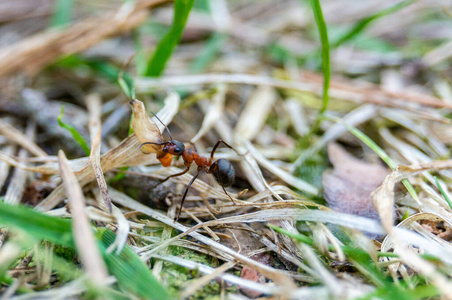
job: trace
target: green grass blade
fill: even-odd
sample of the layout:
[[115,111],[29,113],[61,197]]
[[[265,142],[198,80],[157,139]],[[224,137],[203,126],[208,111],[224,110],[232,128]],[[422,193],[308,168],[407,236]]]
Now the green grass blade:
[[172,27],[165,37],[161,40],[156,49],[152,57],[149,61],[146,69],[145,76],[153,77],[157,77],[161,75],[164,70],[165,66],[173,51],[180,39],[182,35],[185,25],[194,2],[194,0],[176,0],[174,6],[174,14]]
[[70,220],[61,219],[45,215],[30,208],[20,205],[10,205],[0,202],[0,225],[10,226],[19,228],[26,232],[29,235],[39,240],[46,240],[67,247],[75,248],[72,232],[72,226]]
[[[148,299],[165,300],[170,298],[166,291],[155,278],[147,267],[127,244],[119,255],[114,251],[111,253],[105,253],[104,258],[109,269],[114,276],[118,279],[118,283],[126,290],[132,291],[141,297]],[[99,230],[99,236],[105,248],[107,248],[114,242],[116,235],[111,231],[107,229]]]
[[328,35],[327,28],[323,15],[321,7],[319,0],[312,0],[310,1],[319,33],[322,47],[322,65],[324,82],[323,85],[323,95],[322,106],[319,112],[315,122],[311,130],[311,133],[315,132],[319,125],[328,106],[329,98],[330,74],[331,73],[330,66],[330,55]]
[[[98,229],[99,246],[104,259],[108,267],[109,273],[115,276],[118,280],[118,284],[130,292],[142,298],[159,300],[170,299],[166,291],[154,277],[146,265],[142,262],[138,256],[130,247],[126,245],[120,254],[112,253],[107,253],[106,249],[114,242],[115,234],[111,231],[107,229]],[[0,202],[0,225],[18,228],[37,241],[44,240],[76,250],[72,232],[72,221],[49,216],[22,205],[10,205]]]
[[398,165],[388,156],[384,150],[380,147],[371,139],[365,134],[359,130],[355,127],[344,122],[340,122],[345,126],[346,126],[347,130],[365,144],[379,156],[391,169],[395,169]]
[[54,6],[54,11],[51,19],[50,26],[51,27],[61,27],[71,22],[72,18],[72,16],[73,0],[56,0]]
[[62,118],[64,114],[64,104],[61,109],[61,113],[60,114],[57,118],[59,126],[69,131],[75,140],[82,148],[86,154],[87,155],[91,154],[90,153],[90,149],[88,145],[84,139],[76,129],[72,126],[61,121]]
[[132,78],[128,72],[121,72],[118,77],[118,83],[125,94],[131,99],[132,99],[136,98],[135,91],[135,87],[134,82]]
[[406,0],[408,1],[403,1],[382,10],[357,22],[355,26],[354,26],[347,32],[339,38],[336,42],[332,43],[331,48],[335,48],[346,42],[351,40],[359,34],[365,29],[374,21],[382,17],[393,13],[413,3],[415,0]]
[[438,188],[448,204],[451,209],[452,209],[452,202],[449,196],[443,188],[439,182],[436,176],[434,177],[435,181],[435,182]]

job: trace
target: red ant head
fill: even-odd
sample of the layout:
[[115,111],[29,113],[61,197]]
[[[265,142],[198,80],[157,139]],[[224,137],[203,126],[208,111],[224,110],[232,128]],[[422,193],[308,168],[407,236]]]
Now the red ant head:
[[185,147],[183,143],[179,141],[175,140],[174,140],[167,142],[162,150],[176,156],[181,156],[185,150]]

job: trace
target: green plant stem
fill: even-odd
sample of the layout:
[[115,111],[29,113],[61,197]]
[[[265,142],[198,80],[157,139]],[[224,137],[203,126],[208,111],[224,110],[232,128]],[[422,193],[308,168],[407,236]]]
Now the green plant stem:
[[165,66],[182,35],[185,25],[194,2],[194,0],[176,0],[174,6],[174,13],[173,22],[172,26],[170,30],[166,35],[159,43],[152,57],[149,61],[144,75],[150,77],[157,77],[161,75],[165,68]]
[[330,67],[330,55],[328,35],[327,28],[323,15],[321,7],[319,0],[312,0],[310,1],[319,33],[322,49],[322,65],[324,82],[323,83],[323,89],[322,106],[319,111],[316,119],[307,136],[309,140],[310,136],[316,132],[324,116],[324,114],[327,109],[329,101],[329,97],[330,75],[331,72]]
[[393,13],[413,3],[415,0],[409,0],[407,1],[403,1],[382,10],[374,14],[360,20],[359,22],[343,35],[335,42],[331,44],[331,48],[335,48],[351,40],[355,37],[365,29],[373,22],[378,19],[382,17]]
[[448,204],[452,211],[452,202],[450,198],[439,182],[436,176],[434,177],[435,181],[435,182],[438,188]]
[[75,140],[82,148],[86,154],[87,155],[91,154],[90,153],[90,149],[87,143],[77,130],[71,125],[65,123],[61,120],[64,114],[64,104],[61,108],[61,110],[60,114],[57,118],[57,119],[59,126],[69,131]]

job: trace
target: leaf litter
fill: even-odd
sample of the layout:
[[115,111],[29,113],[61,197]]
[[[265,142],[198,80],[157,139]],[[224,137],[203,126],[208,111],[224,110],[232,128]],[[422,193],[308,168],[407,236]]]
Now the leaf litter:
[[[426,38],[424,49],[407,37],[406,31],[421,34],[429,27],[448,24],[442,16],[432,23],[424,14],[437,12],[440,6],[436,1],[412,4],[371,24],[355,38],[332,50],[335,73],[331,80],[330,105],[319,129],[305,145],[301,145],[314,121],[322,93],[323,79],[310,52],[319,46],[307,33],[314,25],[310,10],[298,1],[288,1],[287,5],[254,1],[236,3],[216,0],[214,13],[193,9],[181,42],[162,77],[134,77],[138,99],[132,99],[131,110],[117,86],[97,76],[115,64],[121,64],[134,47],[117,38],[99,43],[106,38],[131,31],[150,17],[145,7],[154,9],[150,19],[164,26],[173,7],[160,5],[166,1],[138,1],[133,4],[111,4],[109,12],[70,24],[67,28],[22,37],[20,42],[0,49],[2,97],[18,101],[0,100],[0,179],[2,202],[17,204],[33,197],[35,209],[49,215],[73,219],[75,237],[108,228],[116,233],[106,252],[120,255],[130,245],[161,283],[168,288],[175,276],[183,277],[180,267],[194,270],[173,297],[200,299],[215,297],[245,298],[274,297],[289,299],[378,297],[403,294],[407,297],[450,297],[452,209],[447,199],[451,189],[450,132],[450,69],[447,33],[437,30],[437,44]],[[9,228],[0,230],[0,270],[18,277],[5,277],[0,294],[18,298],[64,294],[73,297],[86,296],[90,288],[83,277],[69,280],[60,279],[53,246],[47,245],[31,252],[23,234]],[[235,206],[211,176],[201,176],[192,185],[178,223],[173,221],[183,190],[193,177],[190,172],[161,185],[162,203],[154,203],[155,194],[144,196],[124,186],[129,178],[140,182],[143,189],[154,191],[159,180],[183,170],[183,161],[168,157],[156,157],[167,140],[164,123],[188,148],[192,142],[207,157],[218,139],[224,140],[239,153],[220,147],[214,157],[230,159],[236,169],[236,183],[226,191],[234,198]],[[350,26],[389,5],[381,0],[373,7],[351,0],[339,7],[332,0],[321,3],[331,36],[338,37],[333,27]],[[104,258],[94,255],[97,245],[87,238],[76,245],[84,274],[111,288],[114,281],[105,274]],[[203,39],[218,30],[226,37],[224,46],[205,50],[217,52],[198,75],[186,71],[208,43]],[[335,168],[323,173],[322,190],[309,180],[295,176],[315,154]],[[74,126],[91,144],[89,157],[84,157],[75,141],[55,124],[63,102],[66,106],[65,122]],[[382,149],[394,163],[387,168],[363,142],[348,132],[356,127]],[[60,57],[78,53],[83,53],[44,69]],[[133,115],[131,125],[135,133],[127,136],[129,110]],[[37,79],[31,85],[18,72]],[[398,17],[397,28],[384,20]],[[50,193],[37,194],[41,185],[48,187]],[[275,37],[276,44],[264,50],[263,46]],[[402,56],[411,50],[418,61]],[[143,39],[145,49],[157,43]],[[30,258],[22,260],[17,256],[23,250]],[[66,163],[62,154],[56,155],[61,147],[69,159]],[[365,39],[373,44],[374,50],[366,49]],[[124,290],[114,290],[118,295],[130,297]],[[409,194],[399,182],[413,187]],[[105,53],[106,60],[99,59],[96,53]],[[451,9],[450,5],[442,4],[443,12]],[[276,18],[275,10],[288,18]],[[399,21],[409,11],[410,19]],[[295,11],[307,18],[293,17]],[[401,50],[394,56],[390,48]],[[144,32],[134,31],[135,39]],[[47,291],[38,292],[45,283]]]

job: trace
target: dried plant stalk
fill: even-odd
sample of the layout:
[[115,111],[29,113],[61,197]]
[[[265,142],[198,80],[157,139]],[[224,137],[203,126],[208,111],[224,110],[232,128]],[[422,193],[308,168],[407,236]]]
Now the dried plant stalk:
[[[27,176],[27,174],[25,170],[16,167],[14,174],[10,183],[7,190],[5,197],[5,203],[15,204],[19,204],[22,198],[25,187]],[[36,123],[32,122],[28,124],[26,129],[26,133],[23,137],[28,141],[26,144],[30,145],[34,144],[35,133],[36,129]],[[19,158],[26,158],[28,155],[26,148],[22,148],[19,152]]]
[[112,208],[111,199],[108,193],[107,185],[104,177],[100,161],[101,136],[101,97],[97,94],[93,94],[86,97],[86,102],[89,112],[89,127],[91,143],[91,148],[90,159],[92,167],[96,177],[100,192],[102,196],[101,198],[100,207],[105,211],[112,212]]
[[75,176],[70,168],[66,157],[63,151],[59,150],[59,156],[60,172],[67,195],[69,199],[68,203],[71,210],[73,222],[73,231],[76,245],[83,265],[92,281],[97,285],[103,285],[108,275],[107,269],[103,260],[95,239],[88,217],[85,211],[85,201],[82,190]]
[[17,144],[26,149],[31,153],[37,156],[41,156],[45,157],[49,155],[44,151],[31,140],[28,136],[4,121],[0,119],[0,134],[6,137],[10,140]]

